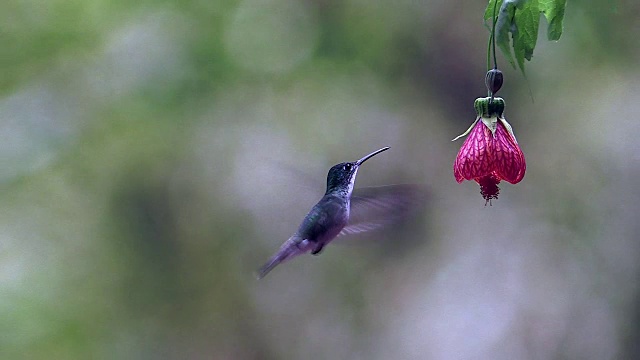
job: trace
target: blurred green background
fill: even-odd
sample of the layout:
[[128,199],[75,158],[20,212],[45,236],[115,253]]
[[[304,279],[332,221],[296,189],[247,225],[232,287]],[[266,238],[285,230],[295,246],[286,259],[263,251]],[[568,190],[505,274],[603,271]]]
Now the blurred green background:
[[[500,93],[529,166],[521,184],[502,184],[501,198],[486,208],[475,182],[455,183],[451,166],[462,141],[450,142],[474,121],[473,100],[484,95],[487,33],[481,21],[486,1],[242,0],[123,1],[118,0],[2,0],[0,12],[0,359],[640,359],[640,186],[640,148],[636,139],[640,129],[640,5],[636,0],[603,1],[569,0],[562,40],[547,43],[544,20],[527,81],[498,55],[506,82]],[[320,257],[301,257],[279,268],[260,282],[252,274],[292,232],[322,193],[327,170],[337,162],[352,161],[384,145],[392,149],[363,166],[356,186],[408,183],[427,183],[433,192],[428,211],[406,228],[381,233],[378,241],[329,246]]]

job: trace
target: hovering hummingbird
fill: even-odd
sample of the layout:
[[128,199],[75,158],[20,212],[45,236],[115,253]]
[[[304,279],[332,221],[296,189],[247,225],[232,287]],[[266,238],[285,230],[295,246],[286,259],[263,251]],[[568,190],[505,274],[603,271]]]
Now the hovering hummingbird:
[[271,257],[257,272],[257,278],[261,279],[279,264],[299,255],[309,252],[314,255],[318,255],[326,245],[339,235],[358,233],[375,229],[385,225],[404,213],[417,202],[422,200],[423,189],[415,185],[393,185],[369,188],[365,188],[363,196],[352,196],[356,176],[359,168],[366,160],[390,148],[384,147],[365,156],[357,161],[341,163],[334,166],[328,171],[326,191],[324,195],[305,217],[298,229],[289,239],[284,242],[276,254]]

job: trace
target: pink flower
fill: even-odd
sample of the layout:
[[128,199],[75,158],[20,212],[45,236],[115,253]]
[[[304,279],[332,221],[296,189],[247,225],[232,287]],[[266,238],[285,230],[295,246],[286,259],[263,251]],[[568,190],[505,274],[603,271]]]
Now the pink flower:
[[499,184],[502,179],[513,184],[520,182],[524,177],[526,169],[526,163],[523,153],[516,140],[510,125],[501,115],[504,108],[504,101],[500,98],[494,98],[492,103],[488,98],[476,99],[476,109],[479,113],[479,116],[466,133],[455,139],[468,135],[458,154],[454,163],[454,176],[459,184],[464,180],[474,180],[480,185],[482,197],[489,203],[493,199],[497,199],[499,194]]

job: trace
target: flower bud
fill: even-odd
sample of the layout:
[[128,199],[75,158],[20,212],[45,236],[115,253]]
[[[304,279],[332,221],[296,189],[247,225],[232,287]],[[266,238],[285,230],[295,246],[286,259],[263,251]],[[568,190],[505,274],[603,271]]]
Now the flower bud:
[[499,91],[502,86],[503,82],[503,76],[501,71],[497,69],[492,69],[487,72],[485,79],[485,83],[487,88],[491,95],[493,95]]

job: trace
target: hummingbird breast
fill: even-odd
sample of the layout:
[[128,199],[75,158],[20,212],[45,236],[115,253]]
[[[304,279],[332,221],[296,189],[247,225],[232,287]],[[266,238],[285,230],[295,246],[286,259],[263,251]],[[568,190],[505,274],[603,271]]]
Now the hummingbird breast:
[[300,226],[297,233],[300,239],[305,239],[311,242],[326,244],[336,237],[348,222],[350,203],[349,199],[341,196],[327,194],[313,207]]

